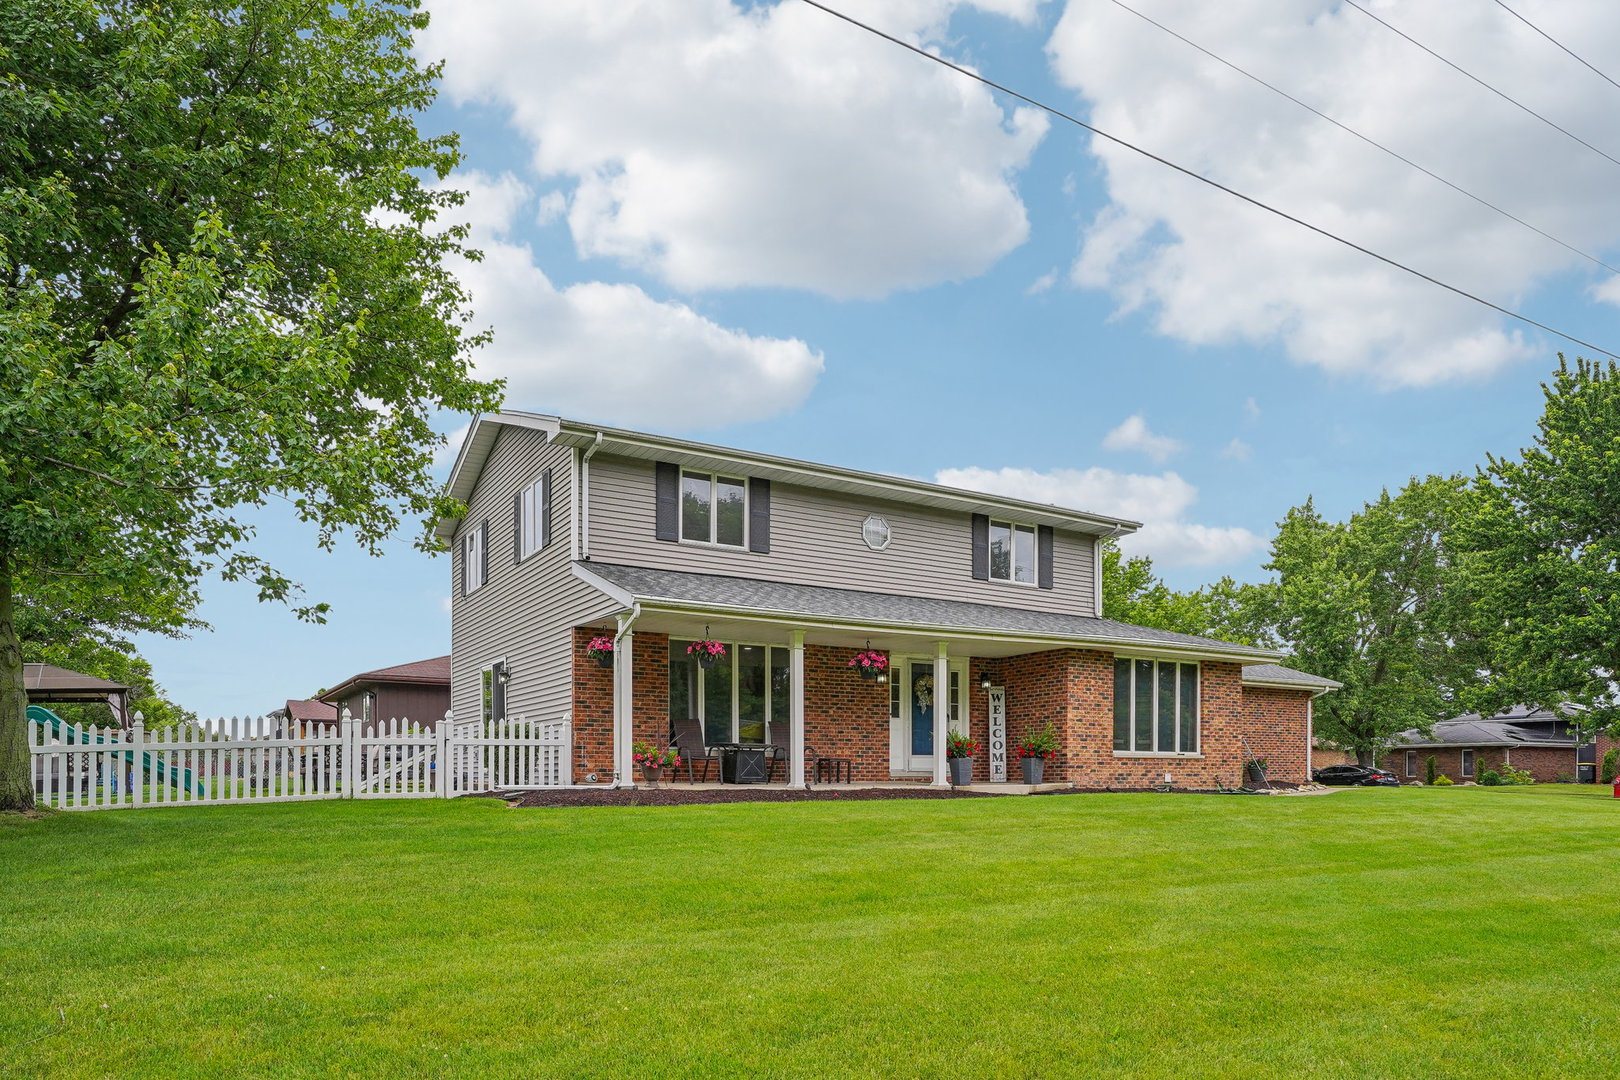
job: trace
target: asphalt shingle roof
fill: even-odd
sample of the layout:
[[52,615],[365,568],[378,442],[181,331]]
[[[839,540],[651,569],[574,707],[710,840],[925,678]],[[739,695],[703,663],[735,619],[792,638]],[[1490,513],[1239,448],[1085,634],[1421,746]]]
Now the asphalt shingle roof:
[[631,566],[590,562],[577,565],[644,602],[663,600],[684,605],[708,605],[819,618],[853,620],[885,626],[971,631],[1072,639],[1077,641],[1153,645],[1228,655],[1235,660],[1272,658],[1275,653],[1209,638],[1145,628],[1113,620],[983,604]]
[[1565,710],[1558,713],[1526,706],[1517,706],[1491,717],[1482,718],[1477,713],[1435,723],[1432,738],[1410,729],[1396,736],[1396,746],[1410,747],[1500,746],[1545,745],[1565,747],[1576,745]]
[[1273,663],[1245,665],[1243,676],[1244,682],[1275,683],[1297,684],[1302,688],[1314,688],[1337,689],[1343,685],[1336,681]]

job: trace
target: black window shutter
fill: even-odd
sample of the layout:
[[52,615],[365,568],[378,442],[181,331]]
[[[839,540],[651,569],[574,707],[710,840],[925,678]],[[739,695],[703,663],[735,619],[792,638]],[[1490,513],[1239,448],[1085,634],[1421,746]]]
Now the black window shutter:
[[520,489],[514,496],[513,506],[514,510],[514,563],[520,563],[523,558],[522,536],[523,500],[523,493]]
[[548,468],[542,472],[540,487],[540,504],[537,511],[539,535],[538,548],[548,546],[551,541],[552,517],[552,470]]
[[1037,581],[1039,589],[1053,589],[1054,547],[1054,529],[1050,526],[1038,526],[1037,537]]
[[655,466],[655,538],[660,541],[676,542],[679,537],[679,495],[680,473],[679,467],[673,463],[657,462]]
[[989,519],[987,515],[975,514],[971,518],[972,532],[972,578],[979,580],[989,580]]
[[506,705],[507,689],[506,666],[504,662],[500,662],[493,665],[491,670],[492,692],[491,710],[493,719],[502,720],[506,718]]
[[770,522],[771,510],[770,501],[771,483],[768,479],[749,478],[749,550],[758,553],[770,553]]
[[468,570],[467,564],[468,548],[468,534],[463,534],[459,543],[460,551],[460,595],[467,596]]

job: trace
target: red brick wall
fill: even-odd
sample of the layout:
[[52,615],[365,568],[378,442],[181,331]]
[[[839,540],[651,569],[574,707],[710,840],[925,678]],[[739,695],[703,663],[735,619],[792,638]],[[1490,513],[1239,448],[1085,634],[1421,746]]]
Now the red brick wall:
[[[849,758],[856,782],[887,782],[890,778],[889,686],[861,678],[847,663],[860,650],[813,645],[805,645],[805,746],[819,756]],[[810,757],[806,765],[806,779],[813,781]]]
[[[1476,779],[1482,770],[1500,765],[1504,757],[1504,747],[1471,748],[1476,750],[1473,776],[1463,777],[1461,761],[1461,747],[1452,748],[1416,750],[1415,776],[1408,776],[1405,767],[1405,751],[1398,748],[1380,758],[1380,765],[1392,772],[1403,781],[1414,780],[1423,781],[1426,776],[1426,759],[1431,754],[1435,757],[1437,772],[1458,783]],[[1511,767],[1528,771],[1538,783],[1557,783],[1561,773],[1569,780],[1576,776],[1575,750],[1560,748],[1513,747],[1509,756]]]
[[1266,759],[1268,779],[1291,783],[1303,783],[1308,780],[1306,756],[1308,741],[1308,716],[1311,693],[1307,691],[1247,686],[1242,691],[1243,704],[1241,733],[1253,755]]
[[[596,772],[600,782],[609,783],[613,778],[613,668],[603,668],[585,651],[587,643],[602,630],[587,628],[574,629],[573,668],[574,697],[573,729],[574,743],[583,746],[584,766],[577,751],[574,758],[574,782],[583,784],[587,773]],[[633,738],[663,747],[668,744],[668,637],[660,634],[635,633],[632,641],[634,690]]]

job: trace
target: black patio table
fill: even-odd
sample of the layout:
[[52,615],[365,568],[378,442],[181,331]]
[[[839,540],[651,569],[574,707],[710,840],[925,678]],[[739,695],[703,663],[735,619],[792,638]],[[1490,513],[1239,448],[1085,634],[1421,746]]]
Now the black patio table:
[[727,743],[716,746],[721,752],[721,779],[722,783],[743,784],[766,783],[768,779],[767,746],[759,744]]

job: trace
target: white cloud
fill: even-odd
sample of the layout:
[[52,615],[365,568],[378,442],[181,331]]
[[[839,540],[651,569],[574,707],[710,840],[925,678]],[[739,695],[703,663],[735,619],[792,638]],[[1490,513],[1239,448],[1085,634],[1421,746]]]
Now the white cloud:
[[1258,422],[1261,415],[1261,409],[1254,397],[1251,396],[1246,398],[1243,407],[1243,414],[1245,421],[1251,424]]
[[1134,414],[1105,435],[1101,445],[1106,449],[1120,451],[1136,451],[1144,454],[1157,463],[1162,463],[1182,448],[1182,443],[1174,438],[1157,434],[1150,430],[1141,414]]
[[1098,467],[1041,472],[1029,469],[966,467],[940,470],[935,477],[938,483],[1142,521],[1144,528],[1119,540],[1127,552],[1146,554],[1166,566],[1219,565],[1240,561],[1258,550],[1265,541],[1247,528],[1198,524],[1184,520],[1185,513],[1197,499],[1197,488],[1174,472],[1152,475],[1122,473]]
[[1241,439],[1234,436],[1222,450],[1220,456],[1229,460],[1246,461],[1252,457],[1252,447]]
[[[769,285],[802,288],[837,297],[864,297],[978,275],[1026,239],[1029,223],[1013,181],[1048,128],[1044,115],[1027,107],[1005,111],[985,88],[803,4],[733,6],[729,1],[575,0],[436,0],[433,24],[420,38],[424,55],[446,58],[444,84],[454,100],[492,103],[510,111],[510,123],[531,144],[537,173],[572,184],[566,217],[581,257],[607,257],[650,272],[682,291]],[[934,45],[945,35],[956,0],[850,0],[842,7],[903,38]],[[1039,0],[980,0],[975,6],[1025,22],[1032,20]]]
[[[1148,310],[1161,333],[1191,343],[1281,342],[1294,360],[1392,387],[1487,375],[1533,351],[1515,323],[1101,140],[1093,140],[1111,202],[1088,224],[1072,275],[1077,284],[1110,289],[1123,310]],[[1460,287],[1510,306],[1558,272],[1593,272],[1591,264],[1400,163],[1108,3],[1070,1],[1048,45],[1056,75],[1088,100],[1097,126]],[[1160,1],[1143,10],[1183,35],[1548,232],[1600,253],[1620,242],[1620,203],[1613,198],[1614,166],[1520,112],[1347,6],[1328,0],[1243,0],[1201,5]],[[1494,4],[1426,4],[1388,0],[1376,6],[1393,23],[1599,145],[1613,129],[1613,91]],[[1555,36],[1597,56],[1620,52],[1620,24],[1607,0],[1525,1],[1522,10]],[[1620,303],[1620,285],[1600,270],[1596,298]]]
[[476,324],[493,326],[495,339],[474,358],[480,376],[506,378],[512,405],[668,430],[689,430],[761,419],[795,408],[805,399],[823,370],[823,357],[800,340],[762,337],[723,327],[683,304],[658,301],[634,285],[587,282],[558,289],[536,264],[530,246],[513,241],[508,232],[533,200],[533,192],[508,174],[494,179],[475,172],[454,175],[445,183],[468,191],[467,201],[456,216],[472,224],[471,244],[485,252],[481,262],[458,260],[454,268],[472,295]]
[[1036,278],[1025,290],[1026,295],[1038,295],[1046,293],[1056,284],[1059,276],[1059,271],[1052,270]]

